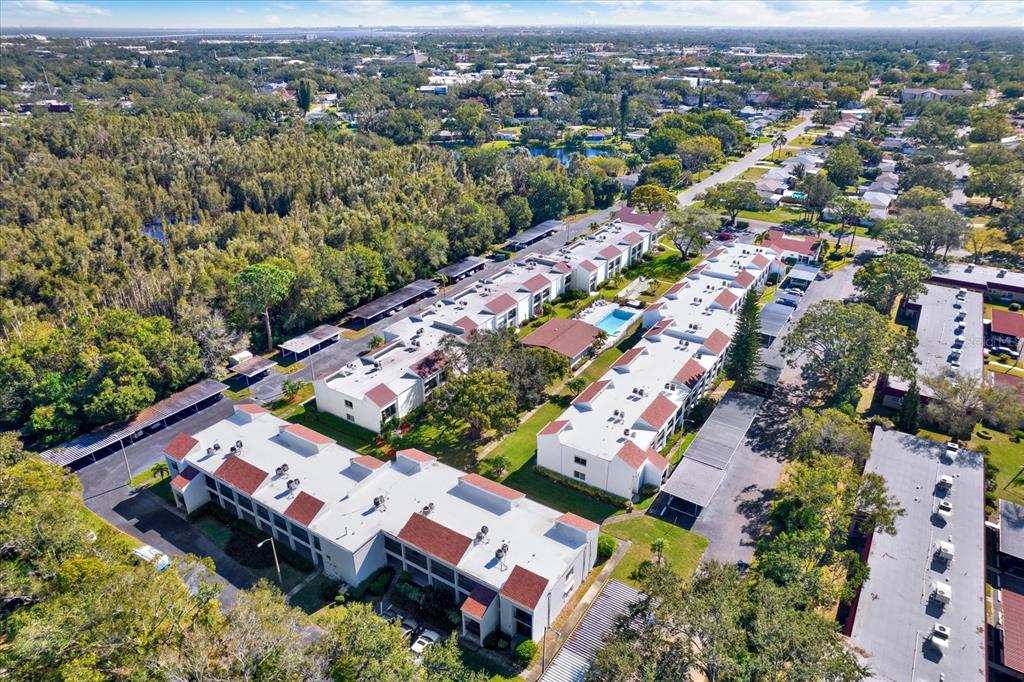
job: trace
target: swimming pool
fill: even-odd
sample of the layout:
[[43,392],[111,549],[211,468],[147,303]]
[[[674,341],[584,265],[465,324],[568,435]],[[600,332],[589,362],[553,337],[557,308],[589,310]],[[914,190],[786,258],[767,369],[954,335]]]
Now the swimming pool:
[[610,336],[616,336],[622,329],[626,325],[633,319],[634,315],[629,312],[619,309],[615,309],[607,314],[599,321],[595,324],[598,328],[604,331]]

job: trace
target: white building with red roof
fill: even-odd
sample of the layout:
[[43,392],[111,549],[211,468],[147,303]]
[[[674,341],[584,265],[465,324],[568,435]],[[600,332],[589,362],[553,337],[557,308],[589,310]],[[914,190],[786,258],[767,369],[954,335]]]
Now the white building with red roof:
[[573,479],[626,498],[634,497],[646,486],[660,486],[669,473],[669,463],[659,454],[672,434],[681,427],[687,412],[705,393],[723,365],[734,331],[737,311],[747,290],[762,286],[771,273],[783,274],[784,266],[770,249],[752,245],[735,243],[717,249],[643,312],[643,326],[646,330],[640,342],[617,359],[602,378],[583,391],[558,419],[539,432],[537,439],[538,465]]
[[569,275],[569,287],[591,293],[604,282],[614,277],[624,269],[639,262],[653,247],[656,240],[657,228],[652,225],[626,224],[617,220],[609,223],[593,234],[585,236],[550,254],[532,257],[538,262],[554,266],[564,265]]
[[279,419],[263,408],[237,406],[233,415],[194,435],[178,434],[165,449],[175,503],[188,514],[211,502],[264,532],[334,577],[356,586],[386,564],[410,573],[416,583],[448,589],[462,614],[461,635],[480,642],[494,630],[538,640],[585,579],[596,559],[598,525],[582,517],[553,510],[502,484],[446,466],[421,450],[400,450],[391,462],[352,452],[320,433]]
[[464,337],[477,330],[515,329],[541,312],[544,304],[562,293],[570,280],[563,268],[554,267],[550,264],[525,261],[512,264],[468,287],[453,291],[450,295],[391,325],[381,332],[385,343],[336,371],[316,379],[314,386],[318,408],[372,431],[379,432],[383,423],[393,419],[401,419],[429,399],[431,392],[444,381],[447,371],[446,359],[437,351],[442,338],[449,335]]
[[814,236],[804,236],[787,234],[779,230],[770,230],[760,245],[769,249],[781,259],[791,259],[795,262],[811,262],[816,260],[820,252],[821,240]]

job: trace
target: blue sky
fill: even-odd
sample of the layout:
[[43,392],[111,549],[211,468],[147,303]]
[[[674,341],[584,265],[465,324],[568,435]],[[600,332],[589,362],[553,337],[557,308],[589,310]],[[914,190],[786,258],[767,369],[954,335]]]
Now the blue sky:
[[464,0],[85,0],[0,0],[0,26],[127,28],[239,28],[370,26],[709,26],[956,27],[981,26],[1024,27],[1024,4],[1019,0],[553,0],[468,1]]

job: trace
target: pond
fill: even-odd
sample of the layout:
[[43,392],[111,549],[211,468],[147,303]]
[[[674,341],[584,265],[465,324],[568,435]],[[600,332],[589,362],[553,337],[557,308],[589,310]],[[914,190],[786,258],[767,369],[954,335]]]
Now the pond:
[[570,154],[574,152],[583,153],[587,158],[596,157],[609,157],[614,155],[614,152],[610,150],[592,147],[587,147],[581,150],[569,150],[562,147],[555,148],[543,147],[528,147],[529,153],[534,157],[542,155],[557,158],[564,165],[568,164]]

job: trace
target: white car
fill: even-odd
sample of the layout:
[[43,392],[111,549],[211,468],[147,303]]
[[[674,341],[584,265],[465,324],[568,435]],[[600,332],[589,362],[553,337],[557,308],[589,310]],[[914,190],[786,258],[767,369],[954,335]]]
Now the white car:
[[440,634],[429,629],[425,629],[411,646],[410,648],[413,653],[418,654],[422,654],[427,647],[437,642],[440,638]]
[[401,627],[404,636],[411,637],[418,627],[418,622],[412,618],[401,618]]
[[167,555],[159,550],[149,545],[145,545],[136,548],[132,551],[133,555],[143,562],[149,563],[155,567],[157,571],[162,571],[170,566],[170,561]]

